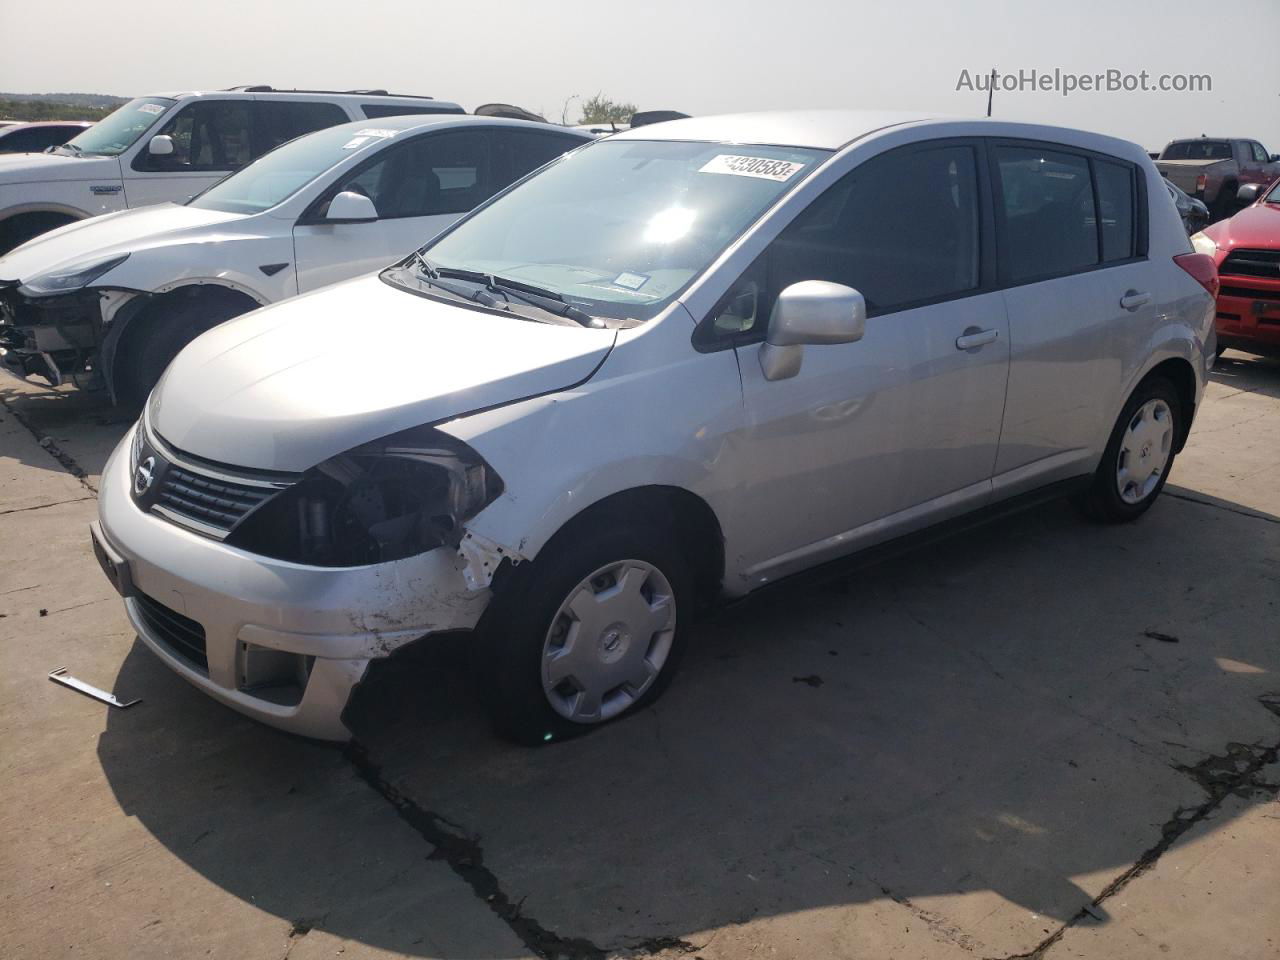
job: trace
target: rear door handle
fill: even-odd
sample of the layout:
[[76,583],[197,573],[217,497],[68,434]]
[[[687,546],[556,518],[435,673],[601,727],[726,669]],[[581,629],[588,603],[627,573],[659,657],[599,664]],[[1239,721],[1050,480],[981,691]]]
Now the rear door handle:
[[1152,294],[1129,289],[1120,300],[1120,306],[1124,309],[1130,311],[1134,311],[1151,302],[1152,298]]
[[979,348],[992,343],[998,339],[999,333],[998,329],[990,329],[982,330],[978,328],[968,328],[964,333],[956,339],[955,343],[957,350],[967,350]]

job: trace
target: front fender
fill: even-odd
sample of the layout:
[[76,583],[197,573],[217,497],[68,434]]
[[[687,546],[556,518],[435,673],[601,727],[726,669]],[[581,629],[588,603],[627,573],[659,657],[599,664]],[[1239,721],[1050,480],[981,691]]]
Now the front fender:
[[531,560],[566,522],[603,498],[632,489],[656,485],[682,488],[704,499],[719,518],[727,543],[733,535],[727,524],[734,492],[733,440],[742,423],[741,384],[733,351],[699,354],[688,343],[693,326],[684,312],[667,318],[655,329],[620,340],[593,379],[573,389],[454,419],[438,426],[474,448],[502,476],[505,492],[467,525],[468,530]]

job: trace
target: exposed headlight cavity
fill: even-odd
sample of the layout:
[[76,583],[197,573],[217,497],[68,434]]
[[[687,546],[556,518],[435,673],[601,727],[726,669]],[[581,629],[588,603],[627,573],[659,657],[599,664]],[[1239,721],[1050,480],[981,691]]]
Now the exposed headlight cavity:
[[468,446],[432,428],[418,427],[358,447],[310,469],[297,484],[264,504],[237,526],[226,542],[255,553],[316,566],[354,566],[385,562],[418,554],[445,544],[456,546],[463,535],[463,524],[499,496],[503,483],[493,470]]

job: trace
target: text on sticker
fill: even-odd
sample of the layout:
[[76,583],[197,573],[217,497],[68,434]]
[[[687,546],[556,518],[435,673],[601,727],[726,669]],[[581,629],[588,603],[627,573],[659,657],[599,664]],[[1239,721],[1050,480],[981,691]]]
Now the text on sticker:
[[738,175],[785,182],[805,166],[801,163],[756,157],[731,155],[717,155],[700,168],[700,172]]

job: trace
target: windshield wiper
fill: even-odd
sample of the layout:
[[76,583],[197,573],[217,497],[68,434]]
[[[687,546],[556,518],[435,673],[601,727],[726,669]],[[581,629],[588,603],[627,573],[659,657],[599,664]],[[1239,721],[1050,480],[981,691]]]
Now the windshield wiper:
[[[411,255],[412,259],[416,261],[419,267],[418,275],[430,285],[465,299],[476,302],[488,307],[499,307],[500,301],[487,292],[487,288],[472,290],[441,282],[442,272],[427,260],[418,250],[414,250]],[[470,279],[468,276],[457,279]],[[447,273],[443,276],[452,276]]]
[[599,328],[604,326],[600,320],[568,302],[557,292],[522,282],[482,272],[457,268],[433,267],[437,276],[462,280],[483,284],[487,290],[501,293],[509,298],[513,296],[529,304],[554,315],[564,317],[586,327]]

